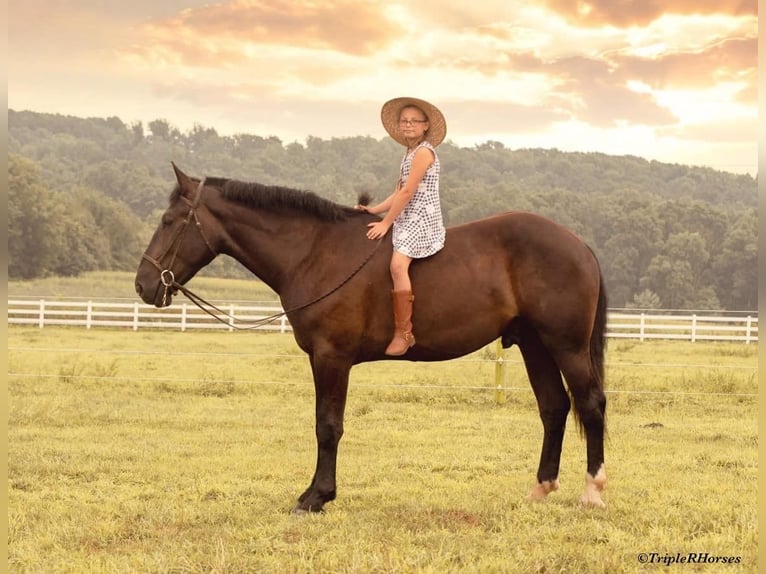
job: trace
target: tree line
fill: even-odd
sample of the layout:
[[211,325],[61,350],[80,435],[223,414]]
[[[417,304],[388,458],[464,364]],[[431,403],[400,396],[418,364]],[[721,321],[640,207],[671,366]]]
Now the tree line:
[[[213,128],[197,125],[183,133],[163,119],[128,125],[118,118],[86,118],[8,110],[9,151],[9,278],[25,279],[51,275],[74,275],[91,270],[132,270],[159,219],[174,183],[171,160],[194,176],[220,176],[309,190],[340,203],[352,205],[361,191],[381,199],[389,194],[397,175],[402,148],[389,138],[355,137],[324,139],[309,136],[305,143],[284,143],[278,137],[247,134],[222,136]],[[757,308],[757,182],[753,177],[697,167],[651,161],[633,156],[566,152],[548,149],[509,149],[494,140],[466,149],[447,141],[438,148],[442,165],[441,192],[445,220],[450,226],[508,210],[533,211],[565,225],[589,243],[600,259],[612,307],[751,310]],[[219,258],[208,273],[243,277],[248,273],[231,259]]]

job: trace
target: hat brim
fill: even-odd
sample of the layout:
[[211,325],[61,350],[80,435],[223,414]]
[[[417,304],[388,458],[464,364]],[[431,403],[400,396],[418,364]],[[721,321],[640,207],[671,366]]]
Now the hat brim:
[[401,110],[409,106],[419,107],[425,114],[430,124],[423,140],[430,142],[432,146],[436,147],[445,139],[447,130],[446,121],[440,110],[432,104],[424,100],[410,97],[400,97],[386,101],[381,110],[381,119],[383,126],[391,137],[400,144],[407,146],[408,142],[399,128],[399,121]]

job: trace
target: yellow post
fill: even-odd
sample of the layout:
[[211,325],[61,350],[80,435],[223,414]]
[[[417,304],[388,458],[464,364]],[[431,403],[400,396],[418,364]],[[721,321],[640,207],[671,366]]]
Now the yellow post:
[[506,399],[506,393],[504,388],[505,384],[505,365],[501,340],[499,338],[496,343],[495,387],[495,400],[496,404],[501,405],[505,403]]

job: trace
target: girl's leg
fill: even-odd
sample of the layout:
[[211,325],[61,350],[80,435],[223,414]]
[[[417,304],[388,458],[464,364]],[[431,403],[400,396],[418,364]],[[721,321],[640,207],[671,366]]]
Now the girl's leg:
[[393,291],[411,291],[411,284],[408,271],[412,260],[412,258],[397,251],[394,251],[392,257],[390,265],[390,270],[393,282]]
[[395,328],[393,337],[386,350],[385,354],[395,356],[402,355],[415,344],[415,339],[412,333],[412,324],[411,320],[414,297],[411,291],[411,284],[408,272],[411,261],[410,257],[395,251],[392,257],[390,267],[393,283],[392,298]]

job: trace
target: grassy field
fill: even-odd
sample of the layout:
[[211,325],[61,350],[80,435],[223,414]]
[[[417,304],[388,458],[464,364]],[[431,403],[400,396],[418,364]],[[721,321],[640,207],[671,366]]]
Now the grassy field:
[[[323,515],[296,517],[288,513],[314,471],[313,394],[308,363],[289,335],[256,333],[158,332],[9,327],[9,565],[12,572],[275,572],[424,572],[605,573],[667,571],[671,559],[734,557],[738,563],[673,564],[674,572],[757,572],[757,345],[612,341],[607,354],[608,420],[606,510],[581,509],[578,504],[585,472],[585,446],[572,423],[565,439],[560,490],[543,503],[527,503],[524,497],[533,483],[543,430],[516,350],[507,351],[507,402],[494,403],[494,345],[464,359],[435,364],[381,362],[353,369],[345,435],[339,452],[339,495]],[[654,562],[640,563],[641,552]]]

